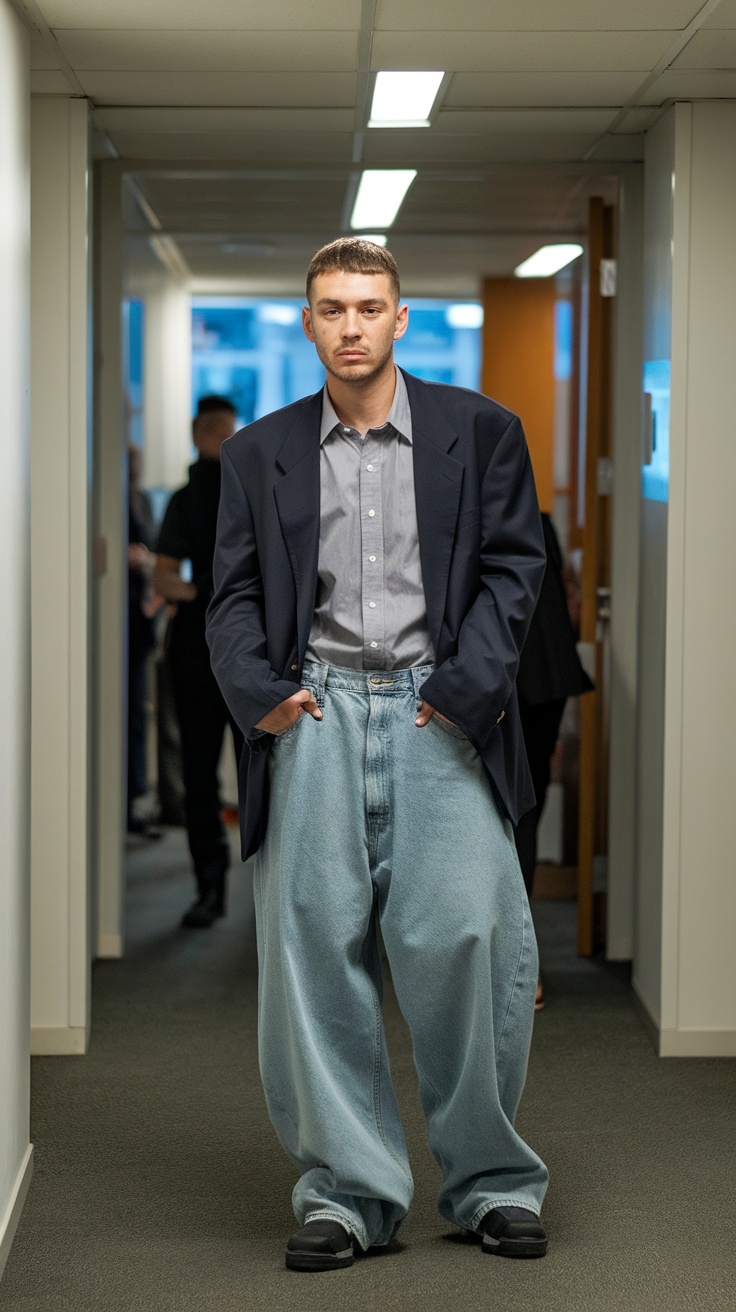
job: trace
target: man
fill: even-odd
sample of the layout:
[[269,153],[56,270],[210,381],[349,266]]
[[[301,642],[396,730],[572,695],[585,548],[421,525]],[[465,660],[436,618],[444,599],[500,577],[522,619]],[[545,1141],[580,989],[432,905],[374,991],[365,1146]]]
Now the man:
[[514,684],[520,651],[544,571],[544,551],[532,473],[519,420],[479,394],[422,382],[394,368],[392,343],[406,332],[408,307],[400,305],[398,272],[391,253],[361,239],[343,238],[318,251],[308,270],[304,327],[328,373],[324,391],[248,426],[226,445],[208,638],[215,674],[247,742],[240,768],[243,853],[257,852],[254,875],[260,974],[260,1062],[269,1112],[282,1144],[301,1173],[292,1199],[301,1230],[287,1242],[287,1267],[318,1271],[352,1264],[354,1247],[389,1244],[412,1199],[412,1178],[385,1050],[374,912],[378,914],[399,1003],[411,1031],[430,1143],[444,1176],[438,1207],[445,1219],[481,1236],[485,1253],[541,1257],[547,1240],[538,1218],[547,1180],[546,1167],[514,1130],[513,1119],[524,1082],[533,1015],[538,956],[510,823],[534,803],[520,732]]
[[[235,408],[225,397],[202,397],[193,426],[193,439],[200,458],[190,467],[188,483],[172,495],[161,528],[153,580],[155,589],[176,607],[169,634],[167,656],[180,732],[185,795],[186,826],[198,892],[197,899],[183,917],[184,927],[206,928],[225,913],[225,883],[229,860],[229,844],[221,816],[218,776],[218,765],[229,714],[211,669],[205,634],[206,609],[212,594],[212,569],[220,488],[220,451],[223,443],[235,430]],[[191,561],[191,582],[181,578],[182,561]],[[241,741],[239,732],[233,727],[237,755]]]

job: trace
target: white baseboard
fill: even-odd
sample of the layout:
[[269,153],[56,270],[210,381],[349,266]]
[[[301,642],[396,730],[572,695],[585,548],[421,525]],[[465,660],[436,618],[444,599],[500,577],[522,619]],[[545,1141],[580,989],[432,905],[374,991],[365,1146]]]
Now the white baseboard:
[[83,1055],[87,1052],[88,1038],[88,1030],[83,1027],[55,1027],[31,1026],[30,1041],[30,1052],[32,1056],[46,1056]]
[[664,1057],[700,1057],[731,1058],[736,1057],[736,1029],[693,1029],[671,1030],[660,1030],[659,1041],[659,1056]]
[[24,1205],[33,1172],[33,1145],[29,1144],[20,1167],[5,1213],[0,1222],[0,1279],[4,1270]]
[[631,987],[636,1010],[653,1044],[656,1053],[661,1057],[704,1057],[725,1058],[736,1057],[736,1029],[662,1029],[652,1015],[647,1005],[642,998],[634,982]]
[[97,957],[103,959],[119,959],[123,957],[124,948],[122,935],[101,932],[98,937],[97,950]]

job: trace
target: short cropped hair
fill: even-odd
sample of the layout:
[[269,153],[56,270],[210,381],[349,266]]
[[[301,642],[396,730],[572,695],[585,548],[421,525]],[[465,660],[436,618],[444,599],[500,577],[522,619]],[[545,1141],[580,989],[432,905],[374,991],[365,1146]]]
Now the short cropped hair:
[[319,275],[337,270],[353,273],[374,274],[385,274],[388,278],[393,292],[398,303],[400,296],[400,282],[398,269],[395,259],[388,250],[364,238],[348,236],[339,238],[323,247],[314,255],[307,271],[306,292],[308,300],[313,281]]
[[226,411],[234,415],[238,414],[236,408],[230,399],[224,396],[216,394],[208,394],[199,398],[197,408],[197,415]]

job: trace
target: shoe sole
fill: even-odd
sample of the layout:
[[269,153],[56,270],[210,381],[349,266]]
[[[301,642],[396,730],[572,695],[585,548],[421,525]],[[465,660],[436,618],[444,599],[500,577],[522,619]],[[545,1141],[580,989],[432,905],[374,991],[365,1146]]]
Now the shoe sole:
[[547,1239],[535,1239],[519,1240],[507,1239],[495,1239],[485,1234],[482,1241],[482,1249],[485,1254],[516,1258],[538,1258],[546,1255],[548,1243]]
[[287,1250],[285,1260],[286,1267],[293,1270],[310,1271],[321,1271],[345,1268],[353,1265],[354,1257],[352,1248],[333,1254],[298,1253]]

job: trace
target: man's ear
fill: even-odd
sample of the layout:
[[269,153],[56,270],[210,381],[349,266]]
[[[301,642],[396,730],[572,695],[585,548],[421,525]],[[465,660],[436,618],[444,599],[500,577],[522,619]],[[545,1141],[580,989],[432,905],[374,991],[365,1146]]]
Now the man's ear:
[[315,341],[314,335],[312,327],[311,312],[309,306],[302,306],[302,322],[303,330],[306,336],[311,342]]
[[396,325],[393,336],[394,341],[399,340],[406,333],[408,326],[408,316],[409,314],[408,305],[404,304],[399,306],[397,313],[397,318]]

